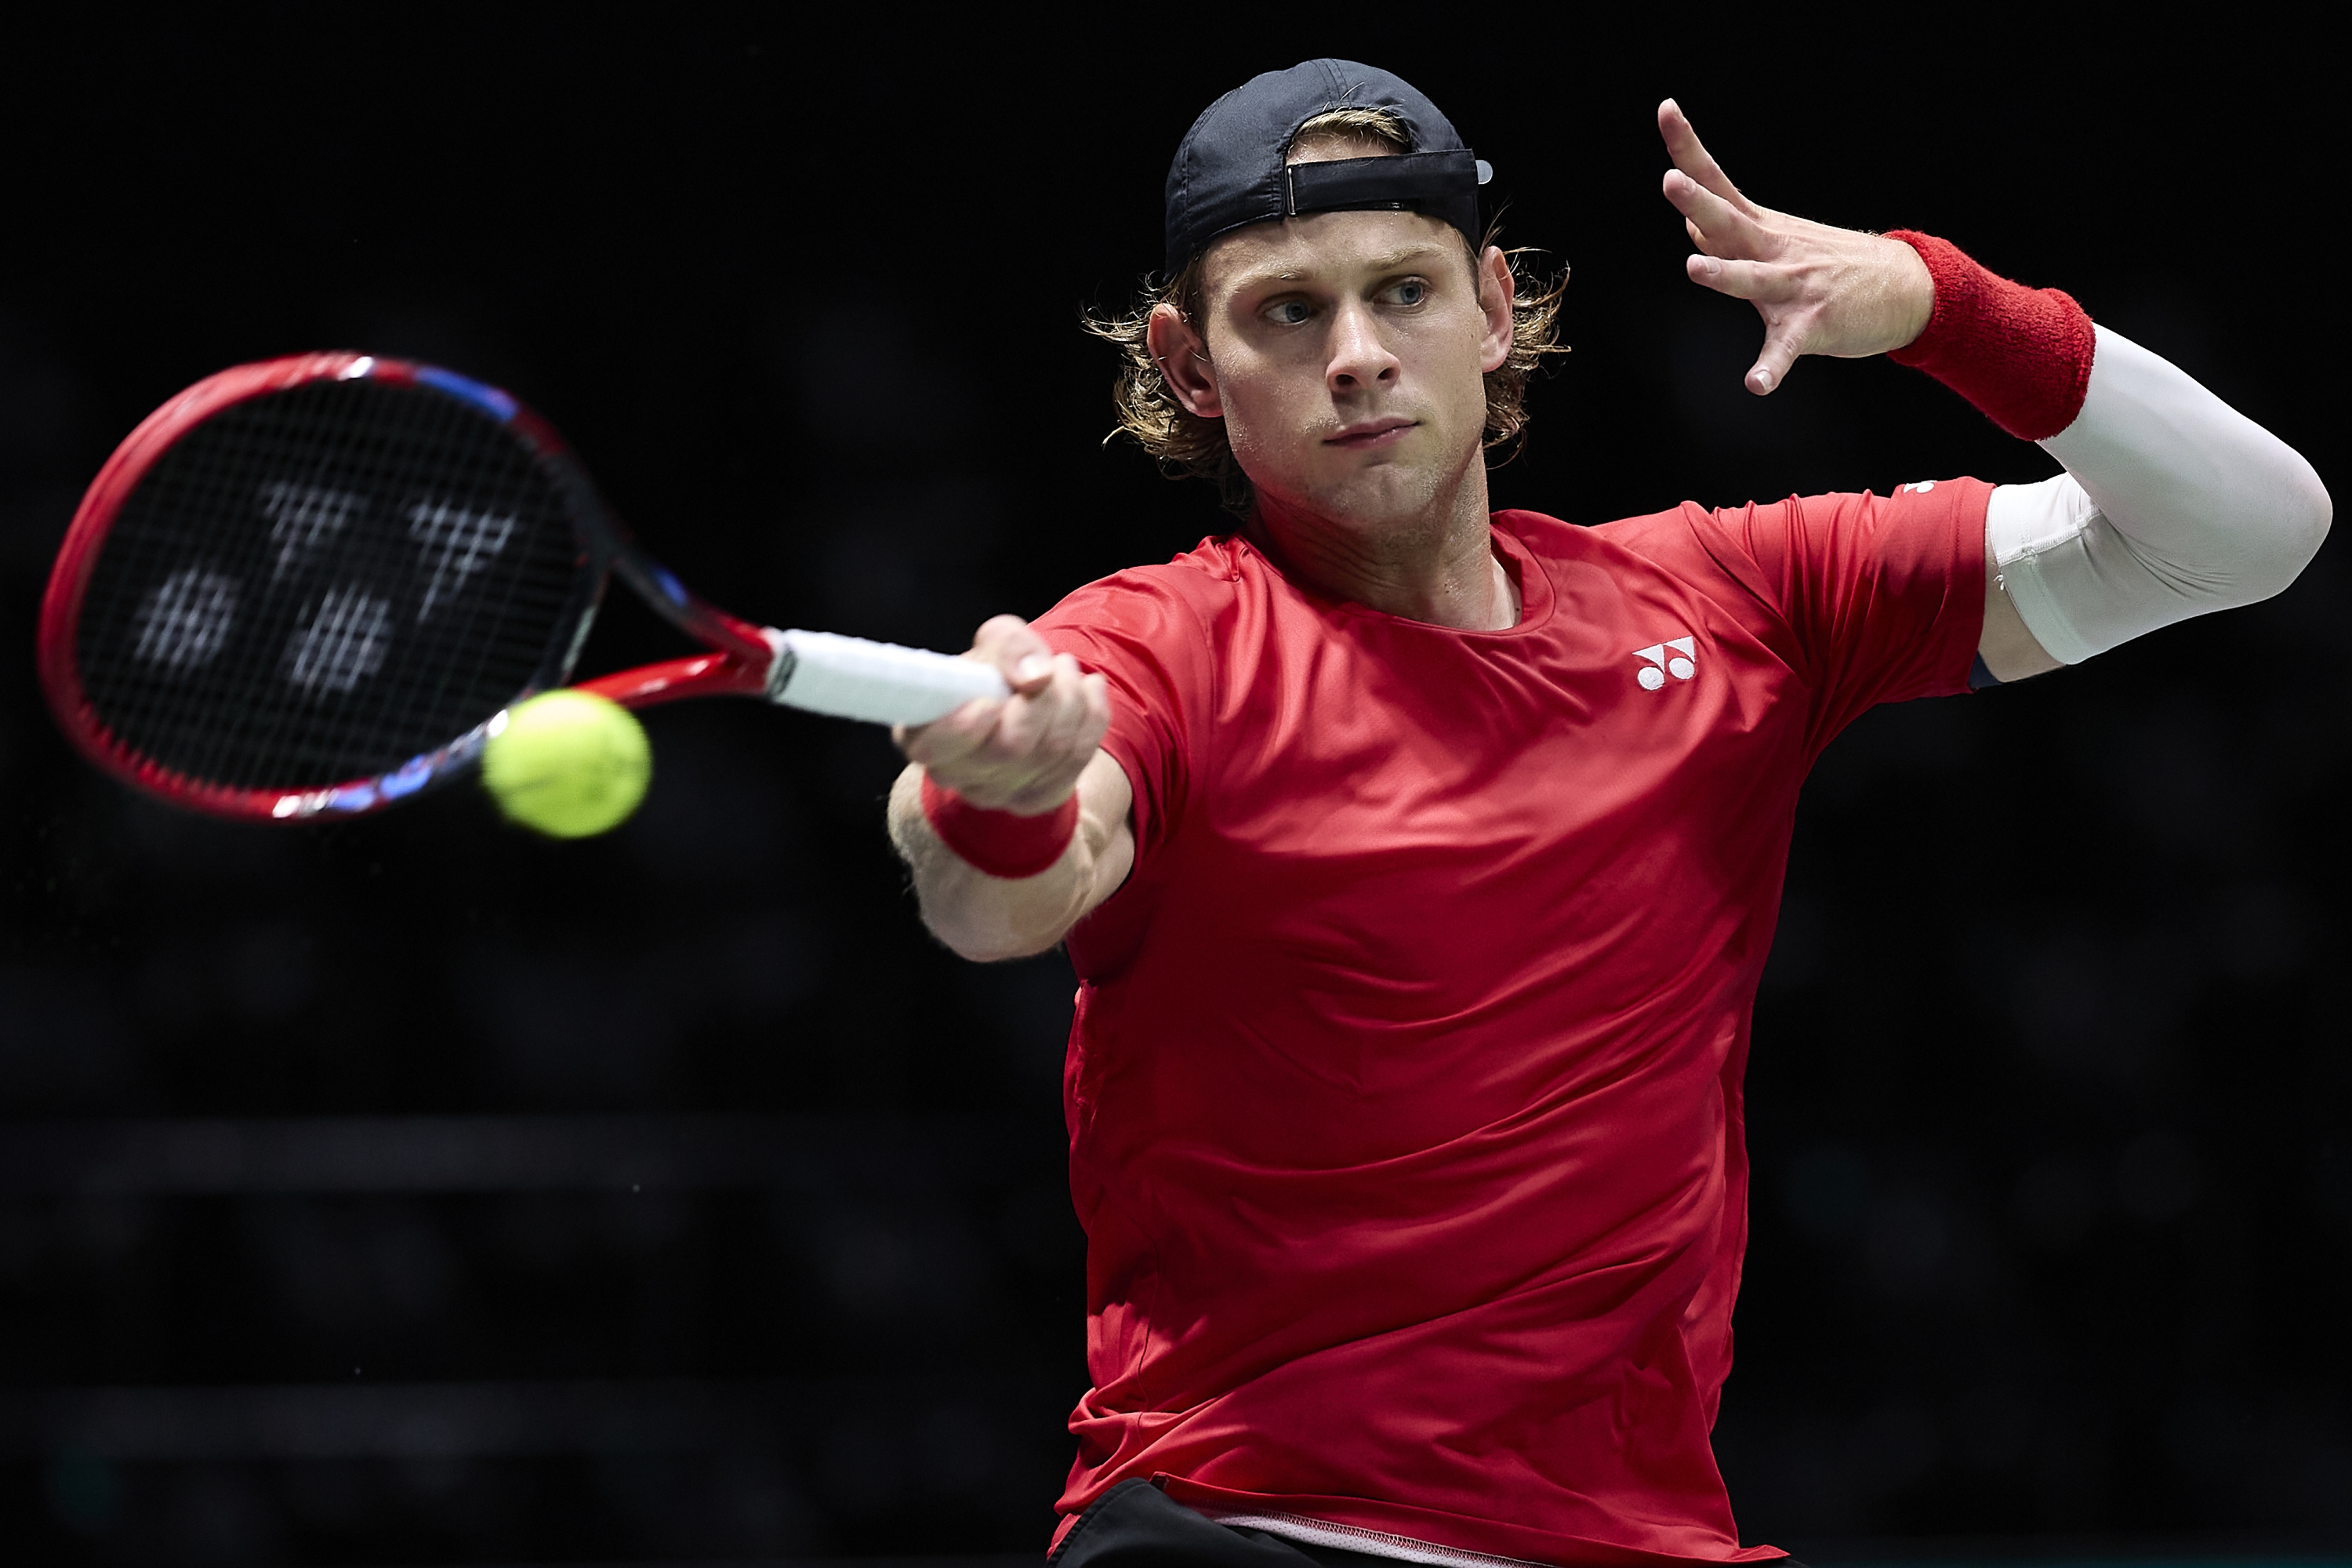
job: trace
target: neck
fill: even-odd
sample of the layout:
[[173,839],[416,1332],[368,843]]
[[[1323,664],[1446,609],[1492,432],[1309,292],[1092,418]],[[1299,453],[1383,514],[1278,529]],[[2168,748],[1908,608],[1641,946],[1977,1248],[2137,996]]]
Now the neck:
[[1409,519],[1371,523],[1332,517],[1307,503],[1261,493],[1244,531],[1288,575],[1318,592],[1413,621],[1465,630],[1507,630],[1519,620],[1519,593],[1492,548],[1484,463],[1474,463],[1447,505],[1433,506]]

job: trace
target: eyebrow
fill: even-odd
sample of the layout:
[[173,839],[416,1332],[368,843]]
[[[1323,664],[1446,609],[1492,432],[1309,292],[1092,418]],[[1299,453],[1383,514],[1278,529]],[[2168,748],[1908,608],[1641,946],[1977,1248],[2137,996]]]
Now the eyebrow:
[[[1444,254],[1444,247],[1432,242],[1416,242],[1370,259],[1366,269],[1376,275],[1384,275],[1409,268],[1412,265]],[[1245,292],[1269,284],[1297,282],[1310,276],[1301,269],[1253,271],[1235,280],[1230,287],[1234,293]]]

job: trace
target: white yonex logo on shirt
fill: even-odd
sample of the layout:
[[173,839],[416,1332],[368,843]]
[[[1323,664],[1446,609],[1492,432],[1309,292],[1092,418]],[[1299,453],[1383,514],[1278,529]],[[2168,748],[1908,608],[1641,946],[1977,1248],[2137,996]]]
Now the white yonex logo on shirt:
[[1904,484],[1899,487],[1899,490],[1916,494],[1927,494],[1935,489],[1937,481],[1931,480],[1912,482]]
[[1646,662],[1637,674],[1637,680],[1643,689],[1654,691],[1664,687],[1670,673],[1676,680],[1690,680],[1695,673],[1695,638],[1689,635],[1638,650],[1633,656]]

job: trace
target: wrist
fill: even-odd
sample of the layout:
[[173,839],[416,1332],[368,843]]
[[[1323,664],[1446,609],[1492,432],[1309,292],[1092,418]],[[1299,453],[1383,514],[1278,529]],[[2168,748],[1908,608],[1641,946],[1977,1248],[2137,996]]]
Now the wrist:
[[955,791],[935,782],[926,771],[921,786],[921,808],[933,832],[959,858],[987,875],[1005,879],[1021,879],[1041,874],[1059,862],[1075,835],[1079,810],[1075,790],[1056,806],[1034,816],[974,805]]
[[2063,430],[2078,415],[2087,388],[2095,340],[2090,318],[2072,298],[2060,290],[2030,289],[1992,273],[1946,240],[1900,229],[1885,236],[1912,247],[1925,265],[1935,291],[1926,327],[1912,342],[1889,353],[1895,362],[1921,369],[1958,392],[2011,435],[2039,441]]

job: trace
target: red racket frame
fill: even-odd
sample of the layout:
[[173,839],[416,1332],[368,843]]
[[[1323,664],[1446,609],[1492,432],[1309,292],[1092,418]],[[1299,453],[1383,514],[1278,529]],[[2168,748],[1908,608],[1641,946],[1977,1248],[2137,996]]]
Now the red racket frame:
[[[189,430],[229,406],[310,383],[364,378],[423,385],[473,403],[523,439],[541,461],[571,472],[574,493],[593,495],[583,469],[550,424],[501,391],[424,363],[342,352],[303,354],[233,367],[188,387],[145,418],[116,449],[85,493],[59,551],[43,598],[37,657],[42,686],[62,729],[79,751],[100,769],[139,789],[202,813],[247,821],[287,821],[357,815],[395,803],[470,765],[486,736],[487,723],[389,773],[299,791],[237,789],[193,779],[135,752],[107,729],[85,690],[74,653],[83,599],[101,546],[124,502],[157,461]],[[769,696],[775,650],[762,630],[701,600],[643,552],[599,506],[578,517],[582,573],[597,573],[555,675],[564,680],[594,617],[607,574],[616,572],[658,613],[712,650],[628,669],[577,684],[633,709],[703,695]]]

